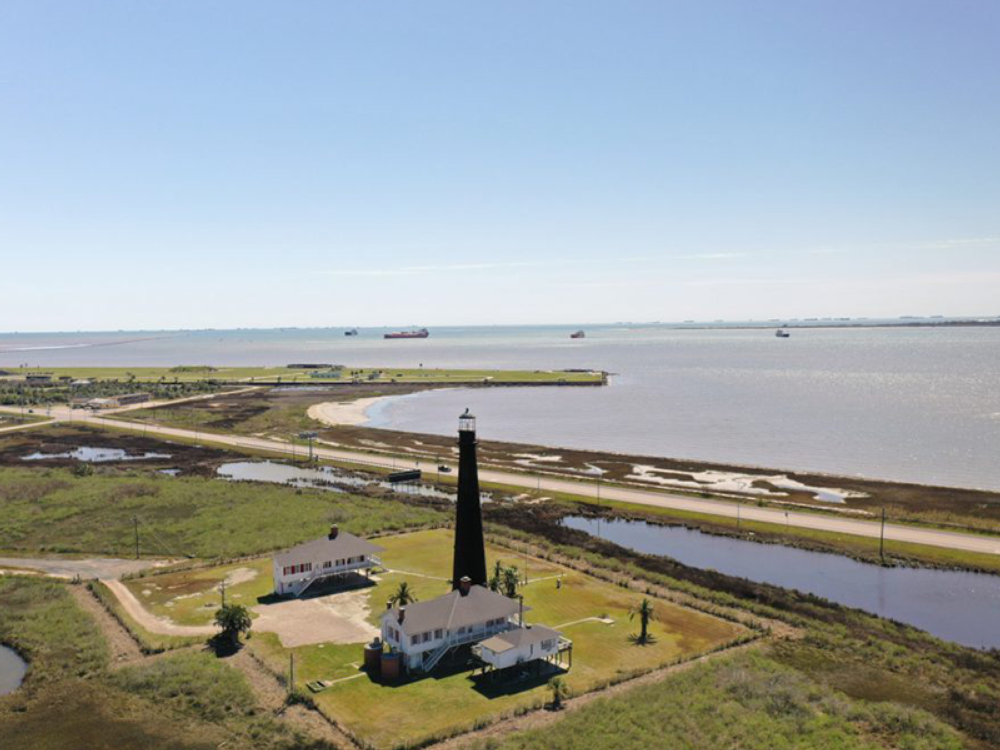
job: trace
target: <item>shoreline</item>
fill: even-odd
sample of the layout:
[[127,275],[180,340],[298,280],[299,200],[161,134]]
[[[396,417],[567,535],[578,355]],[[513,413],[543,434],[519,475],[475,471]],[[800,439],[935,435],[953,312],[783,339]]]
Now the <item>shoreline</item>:
[[[983,493],[995,495],[1000,494],[1000,488],[936,483],[909,479],[875,476],[864,474],[847,474],[815,469],[767,464],[744,463],[684,456],[666,456],[643,452],[637,453],[605,448],[584,448],[554,443],[535,443],[501,439],[489,439],[488,442],[513,446],[526,449],[540,449],[551,452],[585,454],[592,454],[596,460],[649,460],[691,465],[710,470],[755,474],[781,473],[799,477],[817,478],[826,481],[858,482],[936,490]],[[373,425],[371,416],[365,413],[380,402],[442,390],[459,390],[473,386],[458,385],[445,388],[430,388],[413,393],[387,395],[358,399],[353,402],[326,402],[314,405],[307,410],[308,416],[328,427],[355,427],[395,434],[408,440],[424,438],[449,439],[448,434],[403,429],[391,426]],[[559,472],[545,471],[559,466],[534,466],[525,468],[530,472],[558,476]],[[312,411],[318,407],[330,407],[328,420]],[[661,486],[660,489],[674,489],[684,491],[682,487]],[[588,479],[586,474],[576,474],[577,479]],[[653,486],[655,481],[648,484],[640,483],[636,486]],[[356,415],[354,411],[360,411],[360,418]],[[360,405],[352,409],[353,404]]]
[[327,426],[364,426],[369,420],[366,411],[387,396],[377,396],[356,399],[348,402],[325,402],[314,404],[307,409],[307,416]]

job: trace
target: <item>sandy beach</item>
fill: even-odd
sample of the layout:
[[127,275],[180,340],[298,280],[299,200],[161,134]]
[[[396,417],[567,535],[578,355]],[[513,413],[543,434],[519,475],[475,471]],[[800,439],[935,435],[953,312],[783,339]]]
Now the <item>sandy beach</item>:
[[358,399],[350,402],[324,402],[310,406],[306,413],[309,417],[329,426],[346,425],[359,425],[367,422],[366,410],[383,397],[370,397]]

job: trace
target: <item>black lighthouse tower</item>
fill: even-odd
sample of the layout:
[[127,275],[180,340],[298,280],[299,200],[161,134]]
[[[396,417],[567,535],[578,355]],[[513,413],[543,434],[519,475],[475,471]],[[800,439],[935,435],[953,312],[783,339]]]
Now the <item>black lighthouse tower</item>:
[[487,574],[477,466],[475,417],[466,410],[459,420],[459,466],[453,571],[452,579],[453,589],[459,589],[462,577],[468,577],[472,584],[487,586]]

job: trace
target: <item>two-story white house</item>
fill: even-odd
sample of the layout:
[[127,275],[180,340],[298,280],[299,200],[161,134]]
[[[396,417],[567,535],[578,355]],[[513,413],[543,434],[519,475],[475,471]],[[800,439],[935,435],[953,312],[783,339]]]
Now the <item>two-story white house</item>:
[[368,571],[382,562],[378,556],[382,548],[349,533],[339,531],[338,526],[334,525],[326,537],[302,544],[275,555],[273,559],[274,594],[299,596],[311,585],[321,579]]
[[459,588],[437,598],[400,607],[391,606],[381,615],[382,639],[394,651],[401,653],[404,666],[410,670],[431,671],[448,651],[465,644],[479,642],[498,634],[518,627],[517,615],[522,609],[521,603],[478,585],[472,585],[468,578],[462,578]]

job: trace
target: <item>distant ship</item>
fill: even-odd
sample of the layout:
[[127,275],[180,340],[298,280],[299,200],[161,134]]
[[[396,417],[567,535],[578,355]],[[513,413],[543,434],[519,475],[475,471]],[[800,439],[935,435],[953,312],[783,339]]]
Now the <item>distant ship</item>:
[[347,336],[356,336],[358,335],[358,331],[355,327],[351,329],[345,330],[344,335]]
[[422,328],[415,331],[407,331],[393,332],[384,334],[384,339],[421,339],[429,337],[429,332],[426,328]]
[[579,330],[571,334],[570,339],[580,339],[585,338],[585,333],[583,330]]
[[781,338],[789,338],[791,334],[786,331],[782,329],[778,329],[775,334],[776,337]]

